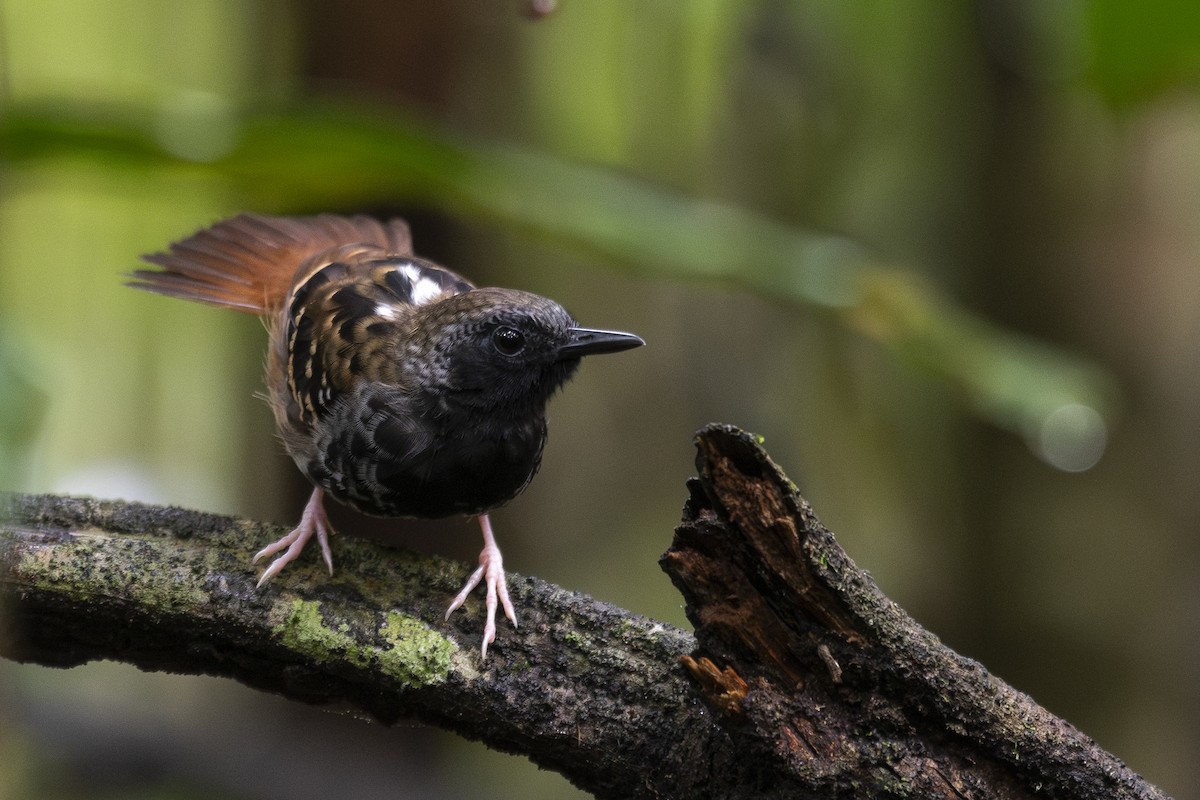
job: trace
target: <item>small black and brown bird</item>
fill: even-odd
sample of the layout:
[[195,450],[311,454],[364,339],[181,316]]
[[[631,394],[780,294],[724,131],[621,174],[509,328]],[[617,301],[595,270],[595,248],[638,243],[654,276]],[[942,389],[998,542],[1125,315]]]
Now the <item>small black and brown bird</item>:
[[448,617],[482,580],[486,587],[486,619],[481,653],[494,641],[497,602],[516,626],[502,563],[487,513],[522,492],[538,468],[547,433],[545,406],[552,394],[570,378],[584,355],[622,351],[645,344],[636,335],[580,327],[562,306],[544,297],[508,288],[477,288],[454,272],[414,255],[408,226],[401,218],[383,222],[367,216],[275,217],[245,213],[214,225],[143,259],[162,270],[135,270],[128,285],[152,292],[260,315],[266,319],[270,341],[266,375],[268,397],[283,444],[315,487],[296,528],[255,555],[255,560],[283,551],[262,574],[260,586],[296,558],[314,535],[332,574],[326,494],[370,516],[435,518],[458,515],[478,516],[484,540],[479,565],[446,611]]

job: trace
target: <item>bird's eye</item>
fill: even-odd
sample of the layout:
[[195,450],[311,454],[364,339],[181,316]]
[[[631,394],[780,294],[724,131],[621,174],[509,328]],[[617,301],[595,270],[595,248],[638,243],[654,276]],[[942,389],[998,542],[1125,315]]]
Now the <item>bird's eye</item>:
[[492,334],[493,345],[500,354],[507,356],[516,356],[525,348],[525,335],[512,327],[499,327]]

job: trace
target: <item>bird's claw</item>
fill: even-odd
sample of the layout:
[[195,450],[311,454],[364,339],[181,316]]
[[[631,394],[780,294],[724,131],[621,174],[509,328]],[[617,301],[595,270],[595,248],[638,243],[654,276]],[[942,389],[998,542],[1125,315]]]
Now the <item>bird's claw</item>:
[[280,539],[266,546],[253,557],[252,562],[257,563],[260,559],[286,549],[284,553],[273,561],[264,572],[256,586],[261,587],[277,574],[289,563],[298,557],[309,540],[315,535],[321,548],[323,559],[331,575],[333,571],[332,557],[328,537],[334,532],[324,509],[322,489],[316,488],[310,498],[297,527]]
[[487,648],[496,638],[496,613],[498,607],[503,607],[505,615],[512,623],[514,628],[518,627],[515,611],[509,596],[501,553],[493,538],[487,515],[482,515],[480,520],[484,535],[485,545],[479,556],[479,565],[473,572],[447,609],[445,617],[447,618],[462,605],[471,592],[481,581],[485,583],[486,591],[485,601],[486,617],[481,648],[481,659],[486,659]]

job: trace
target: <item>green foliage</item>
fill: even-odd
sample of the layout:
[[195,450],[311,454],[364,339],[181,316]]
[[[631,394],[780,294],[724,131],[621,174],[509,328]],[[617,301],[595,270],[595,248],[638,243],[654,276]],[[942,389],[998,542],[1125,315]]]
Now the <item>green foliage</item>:
[[28,342],[20,341],[12,329],[0,325],[0,485],[14,485],[17,477],[25,467],[25,462],[43,416],[48,393],[37,382],[37,376],[30,373],[30,360],[21,356],[33,346]]
[[245,116],[237,120],[229,151],[205,162],[172,156],[157,136],[151,110],[119,106],[13,108],[0,131],[0,150],[13,162],[84,156],[122,170],[197,171],[224,178],[257,207],[299,211],[389,203],[422,203],[451,214],[489,222],[612,259],[647,277],[726,282],[804,308],[829,314],[959,388],[982,419],[1034,438],[1049,414],[1068,404],[1094,409],[1102,419],[1112,412],[1117,392],[1104,371],[1079,358],[1008,332],[956,305],[936,288],[845,237],[787,226],[738,207],[691,196],[614,172],[571,163],[534,151],[466,141],[431,130],[392,110],[311,101],[302,108]]
[[1119,105],[1130,105],[1182,82],[1195,86],[1200,82],[1200,5],[1190,0],[1158,0],[1148,3],[1135,3],[1124,0],[1093,0],[1086,4],[1092,47],[1089,72],[1092,80],[1109,100]]

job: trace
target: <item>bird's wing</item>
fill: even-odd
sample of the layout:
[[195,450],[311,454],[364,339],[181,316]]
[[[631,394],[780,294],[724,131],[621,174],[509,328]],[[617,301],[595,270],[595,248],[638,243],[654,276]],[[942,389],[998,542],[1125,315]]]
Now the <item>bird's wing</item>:
[[388,256],[380,247],[346,245],[312,257],[297,273],[297,284],[279,319],[281,335],[276,336],[276,356],[285,367],[289,390],[302,419],[322,414],[336,399],[362,381],[396,384],[400,381],[398,362],[399,349],[409,334],[412,309],[474,288],[458,274],[420,258]]
[[277,217],[245,213],[218,223],[170,246],[169,250],[142,257],[162,270],[136,270],[128,284],[142,290],[269,316],[283,307],[303,265],[311,264],[313,257],[341,245],[357,244],[374,246],[387,256],[412,256],[410,229],[402,219],[395,218],[385,223],[366,215],[349,217],[326,214],[309,217]]

